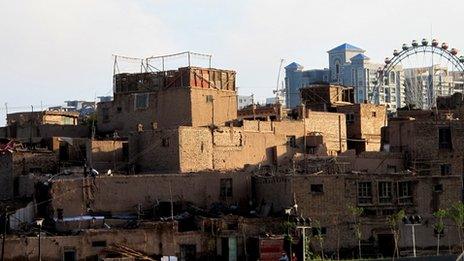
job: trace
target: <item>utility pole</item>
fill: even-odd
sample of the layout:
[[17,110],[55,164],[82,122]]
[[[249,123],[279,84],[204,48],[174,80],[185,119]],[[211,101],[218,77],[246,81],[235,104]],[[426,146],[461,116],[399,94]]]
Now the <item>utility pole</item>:
[[44,219],[38,219],[37,218],[36,223],[39,227],[38,242],[38,261],[41,261],[41,237],[42,227]]
[[[8,118],[8,105],[5,101],[5,119],[6,125],[8,125],[7,116]],[[6,129],[7,133],[7,137],[10,137],[10,129],[7,127]]]
[[32,104],[31,107],[31,116],[29,118],[30,124],[29,128],[30,126],[30,137],[29,142],[32,149],[32,137],[33,121],[33,117],[34,109]]
[[173,214],[174,214],[173,205],[172,187],[171,180],[169,183],[170,199],[171,215],[171,221],[174,221]]
[[422,217],[418,215],[412,215],[414,216],[404,217],[403,219],[403,223],[407,226],[411,226],[411,231],[413,250],[413,256],[416,257],[416,251],[415,232],[415,226],[420,225],[421,225],[422,219]]

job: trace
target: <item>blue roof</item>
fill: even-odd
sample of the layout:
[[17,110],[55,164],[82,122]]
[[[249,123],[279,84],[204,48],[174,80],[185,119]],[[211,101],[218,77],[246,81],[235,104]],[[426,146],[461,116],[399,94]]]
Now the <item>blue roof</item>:
[[355,51],[364,52],[364,50],[360,48],[347,43],[345,43],[341,45],[332,49],[329,51],[327,52],[336,52],[351,51]]
[[351,58],[350,60],[369,60],[370,58],[365,55],[361,53],[359,54],[358,54]]
[[303,66],[295,62],[293,62],[291,63],[284,68],[286,69],[296,69],[303,68]]

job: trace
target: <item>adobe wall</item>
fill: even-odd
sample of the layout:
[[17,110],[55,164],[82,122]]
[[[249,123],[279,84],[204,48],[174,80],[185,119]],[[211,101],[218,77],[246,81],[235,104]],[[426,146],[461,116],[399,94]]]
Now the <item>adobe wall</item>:
[[[211,126],[214,114],[214,125],[222,125],[226,122],[237,118],[237,108],[236,93],[233,91],[229,91],[201,88],[175,87],[153,92],[149,92],[149,101],[148,108],[140,109],[135,109],[135,94],[127,93],[116,94],[113,102],[99,103],[97,126],[99,132],[108,132],[117,131],[120,136],[128,136],[129,132],[137,131],[137,124],[142,124],[144,130],[152,130],[154,122],[157,128],[175,128],[179,126]],[[109,117],[108,119],[103,119],[103,108],[107,108]],[[207,97],[211,96],[212,100]]]
[[382,152],[364,152],[351,159],[352,159],[353,169],[359,171],[376,174],[379,173],[396,173],[405,170],[405,163],[402,154],[398,154]]
[[[56,155],[54,153],[48,152],[16,151],[12,153],[7,152],[0,155],[0,200],[11,199],[14,197],[23,197],[31,196],[33,192],[33,182],[28,180],[27,175],[32,172],[40,174],[55,174],[57,170],[58,162]],[[17,186],[15,192],[15,180],[17,180]]]
[[[389,174],[359,175],[352,174],[340,175],[306,175],[279,177],[259,177],[253,179],[256,190],[256,203],[263,205],[267,202],[275,213],[291,207],[295,202],[298,206],[298,215],[311,218],[314,226],[316,220],[320,222],[321,226],[327,228],[327,233],[324,237],[325,248],[335,250],[339,241],[341,247],[355,247],[357,243],[354,231],[354,218],[347,206],[357,206],[358,189],[357,184],[361,181],[372,181],[372,193],[373,199],[372,204],[362,206],[366,213],[376,211],[376,215],[361,218],[363,239],[367,240],[371,235],[375,236],[382,233],[390,234],[391,230],[386,222],[387,215],[383,211],[397,211],[404,208],[407,214],[420,214],[424,219],[423,226],[416,226],[416,243],[418,247],[431,247],[436,246],[436,239],[433,235],[433,225],[436,221],[432,214],[439,209],[446,209],[460,200],[460,189],[459,176],[434,177],[421,177]],[[400,205],[396,203],[384,205],[379,203],[377,181],[413,181],[413,201],[411,205]],[[445,219],[446,226],[445,231],[446,239],[440,243],[444,246],[452,245],[458,240],[451,220]],[[410,228],[405,226],[401,225],[401,232],[403,236],[400,243],[400,247],[410,247]],[[317,192],[311,191],[311,184],[323,184],[323,192]],[[436,184],[440,184],[444,187],[442,192],[434,192]],[[314,247],[320,251],[317,241],[313,239]]]
[[[55,180],[51,190],[52,199],[51,204],[53,209],[62,208],[65,217],[81,215],[87,212],[87,203],[94,212],[135,213],[137,204],[141,204],[145,208],[151,208],[160,201],[169,202],[171,197],[170,190],[171,186],[173,202],[190,202],[199,207],[208,208],[212,203],[219,202],[230,204],[237,203],[243,206],[247,205],[250,198],[250,174],[246,173],[197,173],[193,174],[164,174],[117,176],[110,177],[106,176],[97,177],[94,181],[91,177],[86,180],[80,178]],[[221,178],[232,178],[232,198],[220,198],[220,182]]]
[[176,173],[180,171],[180,159],[179,150],[181,149],[179,145],[179,129],[161,129],[159,130],[150,130],[132,134],[129,138],[129,164],[134,165],[135,171],[138,172],[172,172]]
[[[144,131],[139,133],[133,133],[129,138],[130,164],[134,164],[136,172],[192,172],[208,170],[216,170],[223,171],[241,169],[248,166],[254,167],[268,165],[290,165],[295,152],[305,152],[305,133],[317,132],[323,135],[323,147],[332,155],[346,150],[346,129],[344,115],[339,113],[309,112],[307,119],[299,121],[243,121],[243,127],[218,127],[212,131],[207,127],[191,127],[183,126],[176,129],[164,129]],[[289,144],[288,141],[293,135],[295,139],[295,144]],[[163,144],[165,139],[169,139],[169,145]]]
[[[274,165],[278,162],[274,160],[278,158],[280,163],[289,163],[293,153],[282,150],[278,153],[277,147],[287,147],[287,139],[285,134],[277,134],[270,131],[259,131],[246,130],[243,128],[231,127],[224,127],[214,131],[213,136],[214,143],[213,150],[213,166],[215,170],[227,170],[240,169],[248,165],[255,167],[262,165]],[[287,149],[293,152],[298,150],[298,148],[289,148]]]
[[[213,250],[208,245],[203,243],[208,241],[207,234],[199,232],[175,232],[171,223],[157,223],[151,228],[123,230],[119,229],[103,230],[85,230],[78,235],[68,236],[49,236],[43,235],[41,238],[41,254],[42,260],[63,260],[63,254],[65,249],[74,249],[76,252],[76,260],[82,260],[95,258],[100,255],[104,247],[96,247],[92,246],[92,242],[99,241],[104,241],[108,247],[115,243],[124,245],[148,255],[161,254],[161,255],[180,256],[180,244],[189,244],[196,245],[197,257],[209,252]],[[38,260],[38,237],[14,237],[12,236],[7,238],[5,245],[5,260]]]
[[[42,138],[62,137],[81,138],[86,138],[90,137],[90,127],[83,125],[64,125],[48,124],[38,126],[38,136]],[[27,138],[28,136],[24,137]]]
[[385,106],[365,103],[337,107],[337,111],[345,114],[352,113],[353,115],[353,122],[346,122],[348,137],[352,139],[365,139],[365,151],[379,151],[381,144],[381,128],[387,124],[387,115]]
[[[193,88],[192,86],[190,96],[191,100],[192,126],[211,126],[214,120],[214,125],[219,126],[223,125],[227,122],[237,119],[237,96],[235,91],[227,91],[215,89]],[[206,97],[208,96],[212,96],[212,100]]]
[[311,111],[307,113],[307,118],[305,121],[307,125],[306,128],[306,132],[320,132],[324,136],[323,140],[326,145],[328,151],[330,155],[335,155],[340,152],[347,150],[347,139],[346,119],[344,113],[337,113],[315,112]]
[[[459,175],[463,172],[464,138],[464,123],[456,120],[448,121],[422,120],[398,120],[392,121],[389,125],[389,132],[390,150],[397,152],[405,152],[408,156],[410,165],[414,168],[420,168],[425,169],[428,174],[440,175],[440,164],[451,164],[451,170],[453,175]],[[443,149],[439,148],[439,128],[449,128],[451,132],[452,149]]]
[[58,166],[58,158],[56,154],[50,151],[15,151],[13,154],[13,170],[14,176],[26,175],[32,172],[47,174],[53,174],[57,172]]
[[210,128],[192,127],[179,127],[179,157],[180,161],[179,171],[182,173],[210,170],[214,170],[213,163],[213,147],[212,134]]
[[90,140],[91,156],[91,162],[92,166],[98,170],[106,170],[110,169],[117,170],[124,170],[126,163],[126,159],[123,153],[123,144],[128,142],[127,141],[113,140]]
[[13,184],[14,180],[13,173],[13,157],[11,153],[7,152],[3,153],[0,153],[0,200],[4,200],[11,199],[13,196]]
[[[137,131],[138,124],[142,124],[144,130],[152,130],[152,124],[156,122],[157,128],[172,128],[183,125],[190,126],[192,125],[191,105],[189,88],[184,87],[182,88],[172,88],[164,90],[160,90],[155,92],[147,92],[149,96],[148,108],[140,109],[135,109],[135,93],[116,93],[112,102],[99,103],[97,114],[97,128],[99,132],[110,132],[117,131],[120,136],[128,136],[130,132]],[[103,119],[103,108],[107,108],[109,117],[108,119]]]

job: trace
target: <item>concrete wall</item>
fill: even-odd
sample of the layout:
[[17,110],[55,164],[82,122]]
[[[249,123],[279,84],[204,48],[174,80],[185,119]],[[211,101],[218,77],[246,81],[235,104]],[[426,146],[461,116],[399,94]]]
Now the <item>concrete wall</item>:
[[[62,208],[65,217],[81,215],[87,212],[87,203],[94,212],[107,212],[118,213],[122,212],[135,213],[137,204],[142,204],[144,208],[152,207],[159,201],[170,202],[170,186],[172,190],[172,197],[175,202],[191,202],[197,206],[207,208],[213,203],[218,202],[229,204],[237,203],[243,206],[247,205],[250,198],[250,174],[244,173],[198,173],[180,175],[172,174],[119,176],[107,177],[97,177],[94,181],[90,178],[85,180],[81,178],[55,180],[51,192],[53,209]],[[220,182],[221,178],[232,178],[232,198],[220,198]]]

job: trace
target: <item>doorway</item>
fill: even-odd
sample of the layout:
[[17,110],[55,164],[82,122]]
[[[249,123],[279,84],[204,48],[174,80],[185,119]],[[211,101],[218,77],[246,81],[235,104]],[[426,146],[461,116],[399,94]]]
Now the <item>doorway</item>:
[[389,257],[393,256],[394,251],[395,247],[394,238],[393,234],[379,234],[377,235],[378,239],[379,252],[385,257]]

